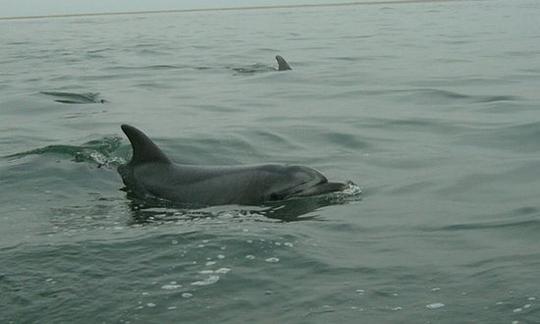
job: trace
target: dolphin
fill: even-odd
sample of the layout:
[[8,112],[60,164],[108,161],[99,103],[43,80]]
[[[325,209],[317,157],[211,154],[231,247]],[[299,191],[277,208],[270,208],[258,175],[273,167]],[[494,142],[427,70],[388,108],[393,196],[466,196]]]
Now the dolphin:
[[207,206],[218,205],[259,205],[267,202],[284,200],[299,197],[314,196],[344,190],[347,184],[338,182],[329,182],[323,174],[311,168],[303,166],[293,166],[277,164],[225,166],[203,166],[179,164],[173,163],[143,132],[132,126],[124,124],[120,126],[128,138],[132,146],[133,153],[130,161],[118,167],[118,171],[126,187],[127,191],[139,198],[146,199],[157,198],[176,203]]
[[274,58],[277,60],[278,64],[278,71],[281,71],[292,70],[292,69],[288,63],[285,60],[282,56],[278,55]]
[[43,91],[40,93],[51,96],[56,97],[55,102],[70,104],[78,104],[99,103],[106,103],[107,101],[99,98],[99,93],[73,93],[69,92],[47,91]]

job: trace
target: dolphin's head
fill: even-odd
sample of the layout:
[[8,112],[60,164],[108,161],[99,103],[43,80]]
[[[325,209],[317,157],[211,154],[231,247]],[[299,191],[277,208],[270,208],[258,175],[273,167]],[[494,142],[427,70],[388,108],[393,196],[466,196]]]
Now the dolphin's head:
[[272,201],[289,199],[296,197],[304,197],[320,195],[343,190],[346,188],[346,184],[338,182],[329,182],[325,176],[319,172],[311,168],[302,166],[286,166],[284,171],[285,177],[281,178],[283,180],[275,182],[268,190],[266,200]]

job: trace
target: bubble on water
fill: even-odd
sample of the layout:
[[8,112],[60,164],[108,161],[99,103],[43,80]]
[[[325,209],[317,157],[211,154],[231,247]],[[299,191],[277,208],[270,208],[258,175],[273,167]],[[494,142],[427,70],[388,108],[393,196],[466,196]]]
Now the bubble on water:
[[147,292],[142,292],[143,297],[144,296],[148,296],[150,294]]
[[176,240],[172,240],[171,243],[173,245],[177,245],[178,243],[178,241]]
[[281,243],[279,242],[275,242],[273,243],[277,246],[281,246]]
[[358,289],[357,288],[356,293],[360,294],[364,294],[365,292],[366,291],[362,289]]
[[44,281],[49,282],[53,281],[53,278],[49,278]]
[[529,297],[528,299],[529,301],[533,301],[536,300],[536,297]]
[[434,291],[439,291],[442,289],[438,287],[434,287],[436,288],[432,288],[431,291],[436,292]]
[[396,307],[394,307],[390,310],[397,311],[402,310],[402,307],[398,306]]
[[280,261],[279,258],[275,257],[271,257],[264,260],[267,262],[272,263],[276,263]]
[[211,266],[216,264],[216,262],[214,261],[208,261],[207,263],[206,261],[206,266]]
[[289,242],[286,242],[282,245],[289,247],[293,247],[294,246],[293,243]]
[[206,239],[202,241],[202,242],[206,244],[207,243],[210,241]]
[[515,320],[517,321],[512,321],[512,324],[519,324],[519,321]]
[[250,244],[254,243],[253,242],[253,240],[247,240],[246,242]]
[[434,303],[426,305],[427,308],[430,309],[436,309],[441,308],[445,306],[445,304],[441,303]]
[[513,308],[513,313],[518,313],[523,311],[523,309],[521,308],[515,308],[514,310]]
[[531,304],[527,304],[522,307],[525,309],[532,307],[531,306]]
[[226,257],[224,255],[220,254],[216,257],[219,259],[223,259]]
[[501,305],[505,303],[501,301],[500,301],[495,303],[497,304],[495,305]]
[[246,255],[246,259],[252,260],[256,258],[255,257],[254,255]]
[[154,307],[157,305],[154,303],[147,303],[147,305],[146,303],[147,307]]
[[182,297],[185,298],[189,298],[193,297],[193,294],[185,292],[186,293],[182,293]]
[[220,278],[219,276],[215,275],[211,275],[206,279],[199,281],[198,281],[191,283],[191,285],[198,286],[204,286],[213,284],[217,282]]
[[206,246],[204,244],[200,244],[196,246],[199,248],[203,248]]
[[176,306],[170,306],[166,309],[171,310],[173,310],[177,308]]
[[217,270],[216,269],[215,273],[220,274],[225,274],[229,272],[230,271],[232,270],[229,268],[221,268]]

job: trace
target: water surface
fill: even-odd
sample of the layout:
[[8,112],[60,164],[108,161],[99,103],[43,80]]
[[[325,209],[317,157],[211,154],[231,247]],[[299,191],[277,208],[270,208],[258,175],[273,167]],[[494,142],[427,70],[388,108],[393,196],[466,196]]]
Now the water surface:
[[[530,323],[539,322],[540,218],[540,140],[540,59],[540,4],[536,1],[473,1],[364,5],[343,7],[188,13],[0,21],[0,206],[0,322],[51,322],[162,323],[166,322],[287,323]],[[273,162],[308,165],[324,172],[331,180],[352,180],[362,188],[361,196],[335,200],[319,199],[253,208],[222,206],[193,210],[147,205],[127,197],[115,167],[129,159],[131,149],[119,126],[125,122],[144,129],[176,162],[199,164],[251,164]],[[274,55],[284,55],[294,70],[276,73]]]

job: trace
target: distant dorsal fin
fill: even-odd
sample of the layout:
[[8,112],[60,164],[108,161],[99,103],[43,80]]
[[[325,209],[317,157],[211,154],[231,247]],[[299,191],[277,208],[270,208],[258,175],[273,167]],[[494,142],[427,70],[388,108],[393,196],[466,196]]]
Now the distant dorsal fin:
[[292,70],[292,69],[289,65],[285,60],[284,58],[279,55],[278,55],[275,57],[278,63],[278,69],[279,71]]
[[135,164],[149,162],[155,162],[170,163],[170,161],[166,155],[141,131],[134,127],[126,124],[122,124],[121,127],[131,143],[133,152],[132,158],[130,162],[131,164]]

